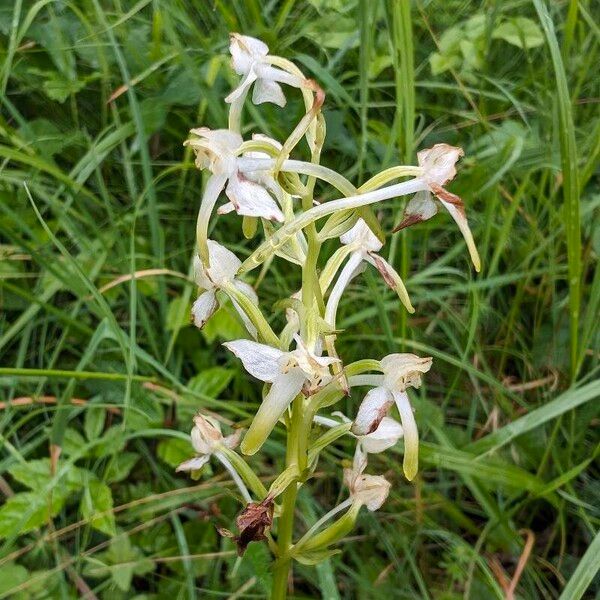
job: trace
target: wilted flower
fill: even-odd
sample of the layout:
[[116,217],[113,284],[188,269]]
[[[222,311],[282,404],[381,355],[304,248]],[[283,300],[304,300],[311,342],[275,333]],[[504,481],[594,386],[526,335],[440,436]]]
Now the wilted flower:
[[286,99],[280,85],[282,83],[298,88],[305,86],[305,79],[297,76],[271,65],[268,57],[269,49],[265,43],[253,37],[232,33],[230,37],[230,50],[234,71],[243,78],[239,84],[224,100],[228,103],[243,103],[250,88],[254,82],[254,88],[252,98],[253,104],[260,104],[266,102],[271,102],[282,107],[286,105]]
[[243,454],[254,454],[262,445],[293,399],[301,392],[307,395],[313,394],[332,379],[328,366],[339,361],[335,358],[318,356],[306,346],[300,337],[294,336],[297,346],[295,350],[286,352],[273,347],[248,340],[237,340],[223,344],[239,358],[248,372],[259,380],[272,384],[259,409],[242,443],[241,447]]
[[480,260],[466,216],[464,204],[460,197],[447,191],[443,186],[455,177],[456,173],[455,164],[464,153],[462,149],[445,144],[436,144],[431,148],[418,152],[417,156],[419,166],[424,170],[420,178],[426,181],[430,191],[419,191],[408,204],[405,209],[402,222],[393,230],[396,231],[430,218],[438,213],[438,205],[431,195],[431,191],[456,222],[466,242],[475,269],[479,272],[481,267]]
[[[192,306],[192,317],[194,324],[201,329],[218,307],[216,292],[229,284],[233,285],[239,292],[243,294],[254,304],[258,304],[258,299],[254,290],[250,285],[236,278],[236,274],[241,264],[240,260],[229,250],[214,240],[208,240],[209,260],[209,266],[204,265],[198,256],[194,256],[194,269],[195,281],[203,291],[198,297]],[[250,321],[235,299],[231,298],[233,304],[251,335],[256,338],[256,329]]]
[[352,431],[355,435],[366,435],[376,430],[394,402],[397,406],[401,419],[404,436],[405,447],[403,467],[406,477],[411,481],[418,471],[418,432],[411,405],[405,390],[409,387],[420,388],[422,374],[428,372],[432,363],[432,357],[421,358],[413,354],[390,354],[381,360],[381,365],[384,375],[383,385],[372,389],[368,392],[360,406]]
[[367,465],[367,456],[358,446],[354,457],[352,469],[344,469],[344,483],[349,489],[351,498],[354,504],[365,505],[369,511],[376,511],[382,506],[388,496],[391,485],[383,476],[371,475],[363,473]]
[[233,449],[238,445],[241,434],[241,430],[237,430],[231,435],[224,437],[221,432],[220,424],[217,420],[209,416],[198,414],[193,418],[194,424],[191,433],[191,440],[193,448],[197,452],[197,456],[182,463],[177,467],[176,471],[189,471],[201,469],[210,459],[211,455],[218,453],[221,447]]
[[331,326],[335,327],[337,308],[342,294],[354,276],[360,272],[363,262],[367,262],[375,266],[383,277],[385,282],[395,291],[406,308],[410,313],[414,312],[403,281],[393,267],[382,257],[377,252],[384,246],[363,219],[359,218],[355,225],[340,237],[341,242],[351,250],[350,257],[341,271],[328,299],[325,315],[326,320]]
[[239,535],[235,535],[226,529],[219,529],[219,533],[225,537],[233,538],[236,543],[238,556],[242,556],[246,550],[249,543],[255,541],[261,541],[266,539],[266,531],[272,526],[274,509],[274,502],[272,497],[268,496],[261,502],[250,502],[236,518],[236,524],[239,531]]

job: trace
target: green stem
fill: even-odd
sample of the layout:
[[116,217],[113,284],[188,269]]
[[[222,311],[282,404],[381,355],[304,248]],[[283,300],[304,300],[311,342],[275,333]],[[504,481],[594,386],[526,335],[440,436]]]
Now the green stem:
[[[294,517],[298,484],[294,481],[286,490],[283,495],[281,515],[278,520],[278,559],[274,569],[271,600],[284,600],[287,596],[287,586],[291,564],[291,558],[288,553],[292,545],[292,540],[294,524]],[[302,427],[303,397],[299,396],[293,401],[292,416],[288,433],[286,455],[286,469],[298,464],[299,452],[299,437]]]

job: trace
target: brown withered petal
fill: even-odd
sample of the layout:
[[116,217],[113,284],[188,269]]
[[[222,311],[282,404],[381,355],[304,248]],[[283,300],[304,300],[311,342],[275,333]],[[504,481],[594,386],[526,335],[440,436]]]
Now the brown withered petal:
[[433,192],[439,199],[454,205],[459,209],[464,216],[465,214],[464,203],[462,199],[458,196],[450,192],[441,186],[433,184],[430,186]]
[[406,217],[392,230],[392,233],[395,233],[403,229],[411,226],[420,222],[424,220],[423,218],[418,215],[414,214]]
[[236,519],[236,523],[239,531],[239,535],[234,537],[237,546],[237,550],[239,557],[243,555],[249,543],[255,541],[261,541],[266,539],[265,533],[271,526],[273,521],[274,501],[272,497],[268,496],[261,503],[249,503]]

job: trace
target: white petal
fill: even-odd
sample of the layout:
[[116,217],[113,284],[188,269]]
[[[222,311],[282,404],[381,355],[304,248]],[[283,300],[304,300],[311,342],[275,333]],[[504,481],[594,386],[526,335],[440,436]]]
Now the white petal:
[[209,455],[203,455],[185,461],[176,468],[176,472],[185,471],[199,470],[209,461],[210,457]]
[[344,291],[354,276],[360,272],[361,265],[363,258],[361,253],[357,251],[350,256],[348,261],[340,273],[327,301],[325,315],[325,319],[328,324],[335,329],[336,325],[336,318],[339,302]]
[[360,436],[367,435],[375,431],[379,427],[382,420],[387,414],[393,402],[393,398],[390,392],[384,387],[378,387],[369,391],[363,400],[360,406],[352,428],[353,433]]
[[193,322],[195,326],[201,329],[209,318],[212,316],[218,307],[218,304],[214,290],[209,290],[201,294],[192,305],[192,310],[191,310]]
[[235,211],[235,208],[233,204],[234,203],[228,202],[219,207],[216,212],[220,215],[228,214]]
[[320,274],[319,282],[323,294],[326,294],[335,276],[341,267],[348,255],[352,253],[352,248],[345,245],[337,249],[328,260]]
[[283,108],[286,104],[286,99],[281,87],[278,83],[260,77],[256,82],[253,91],[252,100],[255,105],[267,102],[271,102]]
[[235,299],[231,298],[232,303],[236,311],[240,317],[246,329],[250,335],[253,339],[257,339],[258,335],[258,331],[246,313]]
[[263,187],[245,178],[239,173],[230,178],[226,190],[226,194],[235,207],[237,213],[241,215],[260,217],[281,222],[284,220],[284,216],[274,199],[271,196]]
[[381,249],[383,245],[377,237],[362,218],[359,218],[355,225],[347,232],[340,236],[340,241],[344,244],[354,244],[356,245],[366,252],[375,252]]
[[[257,339],[258,332],[256,328],[245,312],[238,303],[237,301],[231,298],[233,304],[235,308],[252,338]],[[254,289],[248,284],[242,281],[235,279],[234,282],[234,286],[252,302],[253,304],[258,305],[258,297]]]
[[298,88],[306,87],[306,79],[290,73],[282,69],[270,65],[264,61],[257,61],[253,67],[255,70],[259,79],[275,82],[283,83]]
[[[209,278],[206,270],[199,256],[196,254],[193,259],[194,279],[199,288],[205,290],[209,290],[213,288],[214,284]],[[210,250],[209,255],[210,257]]]
[[370,434],[360,437],[360,442],[364,449],[368,453],[379,453],[389,448],[394,446],[403,435],[403,430],[401,425],[395,420],[389,417],[383,417],[377,429]]
[[416,193],[405,207],[401,223],[394,228],[393,232],[395,232],[415,224],[429,219],[438,213],[438,207],[429,191],[421,191]]
[[442,143],[435,145],[431,148],[423,150],[417,153],[418,165],[424,169],[423,178],[429,183],[435,183],[442,186],[447,182],[453,179],[456,174],[455,164],[464,154],[463,149]]
[[280,373],[279,366],[279,360],[285,354],[280,350],[267,345],[248,340],[237,340],[229,342],[223,344],[241,360],[246,370],[253,376],[262,381],[269,382],[273,382]]
[[236,429],[233,433],[228,436],[224,437],[221,444],[227,448],[233,449],[238,446],[240,441],[243,430],[241,429]]
[[[272,146],[276,151],[281,151],[283,146],[280,142],[264,134],[258,133],[252,133],[252,139],[258,141],[264,142]],[[261,155],[265,157],[270,158],[270,156],[266,154],[260,153],[254,153],[250,152],[246,154],[249,156],[254,155]]]
[[388,496],[391,485],[383,476],[367,475],[361,475],[361,480],[357,486],[357,490],[354,495],[356,499],[366,506],[369,511],[377,511],[383,504]]
[[260,40],[249,36],[241,35],[233,32],[230,36],[230,51],[232,58],[233,67],[237,74],[242,75],[247,73],[255,62],[268,55],[269,50],[267,45]]
[[236,256],[236,255],[224,246],[213,240],[208,240],[210,266],[206,271],[209,278],[215,285],[219,285],[234,278],[238,270],[241,265],[241,261]]
[[209,222],[215,205],[219,195],[227,180],[226,175],[211,175],[206,185],[197,218],[196,235],[201,259],[210,262],[209,255],[209,251],[207,243]]
[[253,82],[257,81],[257,76],[253,69],[250,69],[244,76],[238,86],[231,91],[230,94],[225,97],[225,102],[234,105],[235,103],[237,109],[241,111],[242,106],[238,108],[238,102],[245,98]]
[[404,436],[404,443],[405,447],[404,452],[403,468],[405,475],[409,481],[414,478],[418,470],[418,458],[419,440],[418,431],[412,408],[406,392],[394,392],[394,398],[400,414]]
[[384,280],[389,287],[397,293],[401,301],[409,313],[414,313],[415,309],[412,305],[405,286],[400,276],[390,263],[387,262],[384,258],[377,254],[370,252],[365,258],[378,269]]
[[258,304],[258,297],[253,287],[247,283],[236,279],[234,282],[234,286],[247,297],[255,304]]
[[218,421],[212,417],[200,414],[197,414],[194,418],[194,426],[191,432],[191,439],[192,445],[198,454],[211,454],[217,445],[222,441],[223,437],[221,433],[220,425]]
[[245,454],[250,455],[256,453],[270,434],[279,419],[292,401],[300,392],[303,386],[305,379],[304,375],[300,369],[294,369],[285,374],[281,374],[276,378],[267,395],[264,399],[241,445],[241,451]]

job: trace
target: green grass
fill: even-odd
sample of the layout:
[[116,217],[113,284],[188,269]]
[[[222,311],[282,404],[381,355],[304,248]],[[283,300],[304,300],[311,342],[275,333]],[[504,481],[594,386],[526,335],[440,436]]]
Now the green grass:
[[[184,2],[83,0],[71,3],[22,1],[0,3],[0,545],[0,598],[135,597],[262,598],[270,584],[266,547],[255,543],[239,560],[229,539],[219,537],[214,526],[230,528],[240,507],[233,487],[217,466],[196,481],[175,474],[173,467],[191,453],[187,436],[195,410],[214,410],[233,422],[248,423],[261,393],[219,345],[239,333],[240,325],[226,306],[201,334],[188,323],[188,307],[196,291],[187,277],[194,248],[195,220],[203,182],[182,142],[192,126],[224,127],[228,118],[222,100],[235,81],[226,57],[229,30],[264,38],[273,52],[291,59],[326,89],[327,138],[322,161],[358,184],[384,168],[414,159],[417,150],[442,141],[464,147],[465,155],[451,189],[463,197],[483,262],[482,274],[473,274],[461,236],[445,214],[387,241],[385,254],[403,273],[417,313],[406,318],[398,301],[377,277],[356,278],[339,309],[340,351],[346,362],[403,349],[435,357],[432,372],[414,399],[422,440],[420,475],[411,485],[402,476],[400,452],[373,457],[372,466],[394,482],[390,499],[378,513],[361,513],[356,534],[341,545],[342,552],[317,568],[300,566],[295,569],[294,598],[504,598],[520,559],[524,566],[515,590],[517,598],[594,598],[598,593],[599,404],[600,200],[597,171],[600,154],[597,75],[600,37],[592,1],[434,2],[305,0]],[[312,486],[299,494],[300,526],[306,528],[346,495],[340,484],[340,463],[352,455],[349,439],[325,450]],[[253,107],[244,114],[248,126],[283,140],[303,113],[302,100],[289,93],[289,108]],[[257,289],[265,307],[297,290],[300,276],[277,258]],[[277,430],[252,464],[266,484],[284,464],[283,431]],[[242,242],[235,216],[214,231],[243,258],[259,244],[257,239]],[[400,199],[377,211],[386,233],[399,221],[404,202]],[[50,443],[63,448],[54,473],[49,467]],[[361,397],[342,400],[339,408],[352,416]],[[140,270],[166,268],[167,274],[134,277]],[[277,332],[284,318],[276,305],[271,324]],[[324,185],[316,193],[326,201],[337,196]],[[128,274],[126,280],[103,292],[102,286]]]

